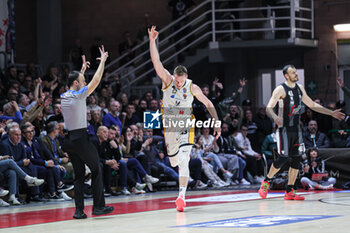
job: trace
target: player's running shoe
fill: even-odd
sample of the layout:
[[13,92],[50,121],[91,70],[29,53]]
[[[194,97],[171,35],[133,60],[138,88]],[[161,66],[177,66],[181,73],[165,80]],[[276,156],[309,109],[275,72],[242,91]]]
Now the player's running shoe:
[[268,191],[270,184],[270,183],[264,180],[261,183],[261,184],[258,194],[259,192],[259,194],[262,199],[266,199]]
[[291,191],[287,193],[286,191],[285,194],[284,199],[287,200],[305,200],[305,197],[297,195],[294,189],[291,190]]
[[182,212],[184,211],[184,207],[186,206],[185,200],[182,195],[179,195],[177,199],[176,200],[176,209],[178,212]]

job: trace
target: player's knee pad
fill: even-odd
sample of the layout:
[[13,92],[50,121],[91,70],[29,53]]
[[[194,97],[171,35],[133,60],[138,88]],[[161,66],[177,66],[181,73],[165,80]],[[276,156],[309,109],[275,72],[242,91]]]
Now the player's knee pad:
[[180,147],[178,155],[179,161],[179,176],[182,177],[189,177],[190,174],[189,169],[189,165],[190,155],[192,147],[193,146],[182,146],[184,147]]
[[291,161],[291,165],[290,167],[294,169],[298,169],[300,168],[300,164],[302,159],[301,156],[293,156]]
[[275,162],[274,160],[273,166],[278,169],[280,169],[286,162],[287,164],[288,158],[289,157],[286,157],[280,156]]

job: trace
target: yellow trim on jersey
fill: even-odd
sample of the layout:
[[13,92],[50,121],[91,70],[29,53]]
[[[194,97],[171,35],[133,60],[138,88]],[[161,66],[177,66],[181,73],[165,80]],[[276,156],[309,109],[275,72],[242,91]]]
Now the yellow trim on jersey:
[[[195,131],[195,127],[191,127],[193,128],[190,128],[189,133],[189,138],[188,143],[194,144],[192,143],[194,143]],[[191,121],[195,118],[193,114],[191,117]]]
[[190,92],[193,97],[194,95],[192,92],[192,85],[193,83],[191,79],[190,83],[191,82],[189,86]]
[[164,91],[169,88],[172,84],[174,80],[173,77],[171,83],[165,88],[160,90]]

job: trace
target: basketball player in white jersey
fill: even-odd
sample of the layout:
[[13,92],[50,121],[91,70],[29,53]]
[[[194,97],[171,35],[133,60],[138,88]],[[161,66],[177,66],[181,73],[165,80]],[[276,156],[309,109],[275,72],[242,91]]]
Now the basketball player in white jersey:
[[[176,66],[173,76],[163,67],[155,42],[158,36],[155,25],[152,28],[148,30],[150,42],[150,52],[152,61],[157,74],[162,79],[163,103],[162,109],[163,113],[164,123],[170,124],[175,122],[194,118],[191,113],[192,109],[192,104],[194,97],[204,104],[213,118],[215,122],[219,120],[214,106],[210,100],[203,94],[200,88],[191,81],[188,77],[187,70],[184,66]],[[169,158],[172,166],[179,166],[179,195],[176,201],[176,207],[177,211],[182,212],[185,206],[185,195],[189,178],[189,167],[190,153],[193,145],[194,135],[194,128],[179,127],[179,125],[168,126],[166,129],[164,125],[164,136]],[[214,128],[214,136],[219,137],[221,133],[221,128],[216,124]]]

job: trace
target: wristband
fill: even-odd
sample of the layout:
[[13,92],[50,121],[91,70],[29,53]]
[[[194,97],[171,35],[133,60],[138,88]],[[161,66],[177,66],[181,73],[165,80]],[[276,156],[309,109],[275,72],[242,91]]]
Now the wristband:
[[62,163],[62,159],[60,157],[59,161],[60,165]]
[[45,161],[45,165],[47,168],[47,161]]

